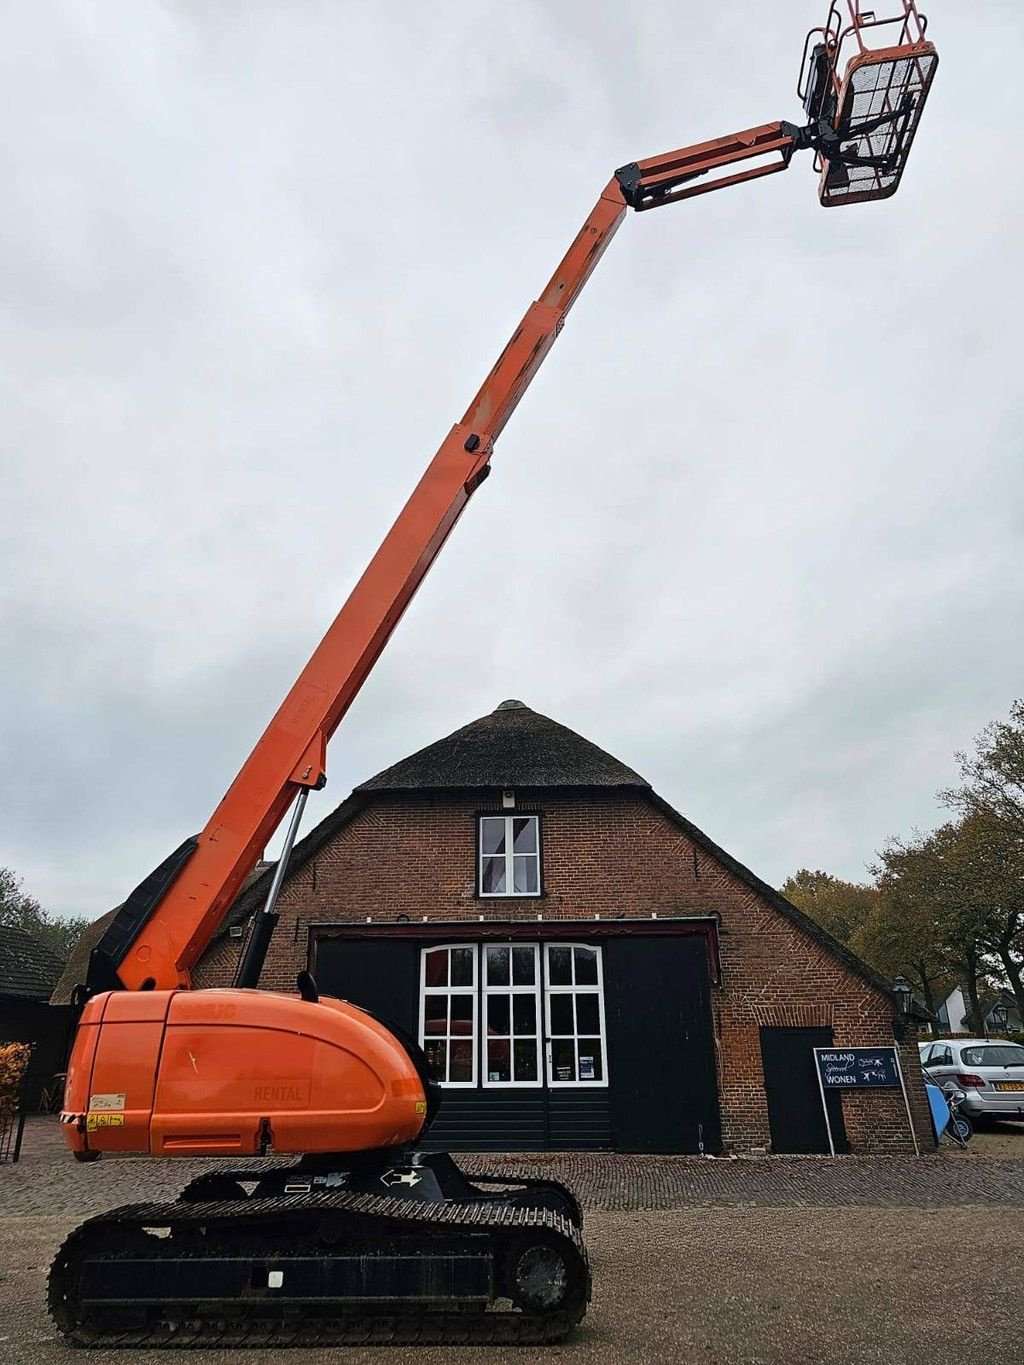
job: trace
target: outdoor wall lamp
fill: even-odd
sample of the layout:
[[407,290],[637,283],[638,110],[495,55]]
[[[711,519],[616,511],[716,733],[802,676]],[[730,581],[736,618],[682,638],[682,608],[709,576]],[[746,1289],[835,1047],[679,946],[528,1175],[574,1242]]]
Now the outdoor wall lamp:
[[896,977],[892,984],[892,992],[896,998],[901,1015],[905,1017],[909,1014],[912,997],[912,988],[906,979],[901,975]]

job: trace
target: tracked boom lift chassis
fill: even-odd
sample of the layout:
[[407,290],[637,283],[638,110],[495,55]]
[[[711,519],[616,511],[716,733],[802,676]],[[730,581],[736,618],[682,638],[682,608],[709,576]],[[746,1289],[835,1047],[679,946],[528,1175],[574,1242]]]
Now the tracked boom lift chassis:
[[[557,1182],[467,1178],[449,1157],[416,1149],[440,1099],[419,1045],[386,1022],[341,1000],[321,998],[310,974],[300,974],[296,996],[255,990],[276,917],[274,908],[308,791],[324,785],[329,740],[469,500],[488,474],[495,443],[564,324],[565,318],[630,208],[642,212],[787,169],[796,150],[813,149],[823,205],[887,197],[898,186],[938,61],[913,0],[904,0],[888,20],[849,2],[847,23],[836,2],[806,43],[799,88],[808,123],[774,122],[621,167],[610,180],[539,298],[530,307],[463,417],[448,434],[388,535],[203,831],[185,842],[128,897],[92,954],[60,1120],[69,1146],[81,1161],[109,1151],[234,1158],[235,1165],[196,1178],[173,1203],[127,1205],[84,1223],[66,1240],[51,1268],[48,1306],[69,1340],[86,1345],[275,1345],[367,1342],[549,1342],[563,1337],[586,1312],[591,1284],[577,1200]],[[254,918],[232,989],[192,990],[191,973],[289,806],[292,818],[264,910]]]

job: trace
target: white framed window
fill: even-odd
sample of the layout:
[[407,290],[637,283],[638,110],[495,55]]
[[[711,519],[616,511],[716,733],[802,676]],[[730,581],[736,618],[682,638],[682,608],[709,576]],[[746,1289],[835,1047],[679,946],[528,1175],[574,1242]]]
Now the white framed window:
[[539,1087],[542,1083],[540,1052],[540,959],[539,944],[484,944],[483,949],[483,1024],[481,1032],[483,1087]]
[[425,948],[421,952],[420,1039],[431,1075],[446,1087],[477,1085],[478,1025],[478,945],[456,944]]
[[538,816],[509,814],[480,816],[478,841],[479,847],[479,894],[483,897],[506,896],[540,896],[540,833]]
[[445,1087],[484,1088],[608,1087],[602,948],[578,943],[485,943],[435,945],[421,950],[419,1036],[431,1075]]
[[568,943],[544,944],[547,1082],[550,1087],[604,1087],[608,1085],[602,955],[599,947]]

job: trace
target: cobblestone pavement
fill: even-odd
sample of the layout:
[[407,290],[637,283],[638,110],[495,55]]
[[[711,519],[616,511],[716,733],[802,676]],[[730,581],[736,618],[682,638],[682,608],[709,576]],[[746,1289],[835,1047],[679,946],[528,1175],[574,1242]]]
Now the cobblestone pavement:
[[[594,1300],[582,1327],[566,1344],[541,1350],[443,1349],[388,1350],[132,1352],[131,1365],[450,1365],[528,1365],[535,1362],[719,1365],[958,1365],[971,1358],[1005,1362],[1021,1359],[1019,1248],[1024,1238],[1024,1160],[770,1159],[729,1161],[574,1154],[509,1157],[465,1158],[466,1167],[553,1173],[577,1188],[587,1207],[586,1239],[594,1270]],[[73,1352],[60,1339],[43,1309],[46,1269],[58,1245],[82,1215],[134,1199],[168,1196],[209,1163],[122,1158],[81,1166],[70,1160],[52,1124],[32,1121],[22,1163],[0,1169],[0,1361],[21,1365],[129,1365],[125,1352]]]
[[[980,1157],[975,1159],[890,1157],[700,1159],[692,1157],[644,1157],[603,1153],[536,1153],[511,1157],[488,1155],[458,1157],[464,1168],[504,1175],[547,1174],[574,1188],[586,1209],[616,1211],[680,1209],[698,1207],[898,1207],[947,1208],[972,1205],[1024,1208],[1024,1160]],[[35,1119],[28,1126],[21,1163],[0,1168],[0,1215],[91,1213],[139,1198],[170,1198],[195,1174],[217,1164],[206,1161],[105,1157],[97,1163],[81,1165],[71,1159],[52,1120]]]

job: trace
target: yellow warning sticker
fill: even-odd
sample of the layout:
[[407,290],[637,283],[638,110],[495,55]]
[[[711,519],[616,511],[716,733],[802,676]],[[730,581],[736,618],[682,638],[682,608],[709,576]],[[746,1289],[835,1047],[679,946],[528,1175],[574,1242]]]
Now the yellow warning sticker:
[[425,1101],[416,1101],[414,1112],[418,1114],[426,1114],[426,1105]]
[[86,1123],[87,1131],[94,1131],[101,1128],[123,1127],[125,1123],[125,1115],[121,1113],[91,1113],[87,1115]]

